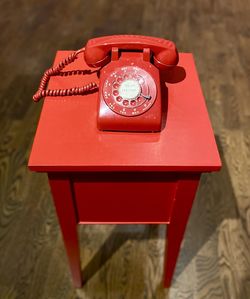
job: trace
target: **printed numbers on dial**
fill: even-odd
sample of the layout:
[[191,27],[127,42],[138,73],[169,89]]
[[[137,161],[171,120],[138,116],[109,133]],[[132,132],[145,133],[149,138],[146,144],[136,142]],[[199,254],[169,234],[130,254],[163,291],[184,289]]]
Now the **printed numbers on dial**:
[[103,90],[103,97],[105,102],[108,106],[112,110],[117,113],[124,116],[136,116],[140,115],[150,109],[154,103],[156,98],[156,86],[154,81],[150,74],[144,70],[140,68],[131,66],[124,67],[118,68],[108,76],[104,83]]

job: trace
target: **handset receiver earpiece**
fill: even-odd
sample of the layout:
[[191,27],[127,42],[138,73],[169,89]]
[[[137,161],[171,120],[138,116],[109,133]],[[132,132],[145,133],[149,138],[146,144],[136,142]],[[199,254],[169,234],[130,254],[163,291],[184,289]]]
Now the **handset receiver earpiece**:
[[84,57],[87,64],[91,67],[95,67],[95,68],[99,67],[103,67],[105,65],[109,62],[110,62],[111,56],[110,58],[109,52],[105,46],[91,47],[87,47],[88,43],[85,48]]
[[176,48],[174,49],[168,49],[161,51],[156,55],[155,54],[153,58],[154,62],[154,65],[160,69],[161,70],[166,70],[175,66],[178,64],[179,58],[178,52]]

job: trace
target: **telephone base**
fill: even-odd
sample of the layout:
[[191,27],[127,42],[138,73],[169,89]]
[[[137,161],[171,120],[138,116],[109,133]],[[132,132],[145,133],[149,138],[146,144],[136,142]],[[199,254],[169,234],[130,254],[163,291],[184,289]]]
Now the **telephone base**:
[[159,70],[153,65],[149,61],[145,61],[143,53],[127,52],[121,53],[119,60],[113,61],[102,69],[100,73],[99,98],[99,102],[97,122],[98,129],[102,131],[146,132],[157,132],[161,131],[162,121],[161,87],[160,82]]
[[134,121],[132,122],[130,126],[128,123],[118,123],[119,120],[116,122],[109,123],[111,122],[107,121],[106,122],[106,118],[99,118],[97,124],[98,129],[101,131],[109,131],[114,132],[118,131],[123,132],[139,132],[137,133],[144,132],[152,133],[156,132],[160,132],[162,127],[161,121],[152,120],[149,122],[144,123],[138,122],[138,124],[134,123]]

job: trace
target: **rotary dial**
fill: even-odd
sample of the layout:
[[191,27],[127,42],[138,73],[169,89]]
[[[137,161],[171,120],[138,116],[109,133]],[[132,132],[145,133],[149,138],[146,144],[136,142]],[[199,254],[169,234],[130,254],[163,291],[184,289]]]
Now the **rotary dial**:
[[104,83],[103,92],[103,96],[106,103],[110,109],[119,114],[125,116],[136,116],[141,114],[147,111],[153,104],[156,98],[156,86],[153,79],[149,73],[144,70],[140,68],[131,66],[116,68],[107,78]]

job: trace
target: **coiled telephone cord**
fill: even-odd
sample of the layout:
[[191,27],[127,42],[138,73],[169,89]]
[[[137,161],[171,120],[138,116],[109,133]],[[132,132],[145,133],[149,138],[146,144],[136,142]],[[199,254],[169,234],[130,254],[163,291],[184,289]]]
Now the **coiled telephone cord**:
[[[61,71],[68,65],[75,61],[80,53],[84,52],[86,48],[82,48],[82,49],[76,51],[72,53],[66,58],[57,65],[54,67],[52,67],[45,71],[40,83],[39,87],[36,93],[34,94],[33,99],[36,103],[37,102],[42,98],[48,96],[66,96],[83,95],[91,91],[94,91],[98,89],[98,85],[94,82],[90,82],[90,83],[80,87],[76,87],[65,89],[46,90],[47,85],[49,80],[51,76],[62,75]],[[67,73],[68,75],[73,74],[79,74],[83,71],[78,70],[80,71],[68,71]]]

